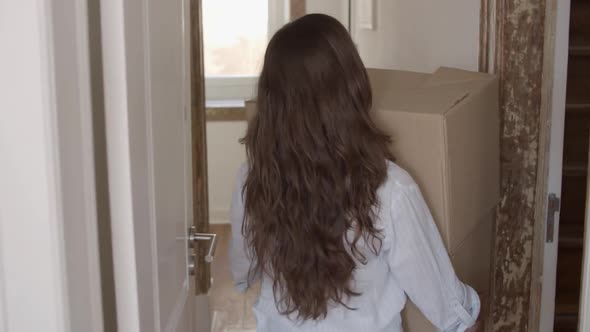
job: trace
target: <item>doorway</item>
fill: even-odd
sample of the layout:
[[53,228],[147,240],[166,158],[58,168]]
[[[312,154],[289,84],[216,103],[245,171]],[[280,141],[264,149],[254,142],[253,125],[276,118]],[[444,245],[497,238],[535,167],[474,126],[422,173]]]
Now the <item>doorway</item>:
[[562,184],[562,200],[558,248],[557,278],[556,289],[554,331],[559,332],[577,331],[581,285],[581,278],[584,238],[584,223],[586,207],[586,191],[588,160],[588,139],[590,124],[590,97],[587,90],[590,85],[590,5],[589,1],[572,0],[570,22],[567,88],[564,139]]
[[[426,72],[433,72],[441,66],[448,66],[473,71],[478,69],[478,51],[479,3],[473,2],[460,8],[469,18],[452,27],[423,14],[423,8],[412,1],[393,2],[388,1],[296,0],[263,0],[249,1],[246,6],[243,1],[215,0],[202,0],[203,44],[205,87],[205,119],[207,162],[209,224],[207,231],[218,235],[218,245],[215,259],[210,266],[212,282],[209,298],[212,315],[212,331],[253,331],[255,327],[251,311],[252,302],[256,296],[257,288],[246,294],[239,294],[234,291],[228,264],[228,243],[230,238],[229,213],[230,200],[237,171],[246,158],[244,148],[238,141],[245,133],[247,122],[245,102],[254,96],[255,76],[260,69],[260,59],[269,38],[277,27],[289,20],[307,13],[326,13],[338,19],[345,26],[349,28],[366,67],[396,69]],[[440,15],[454,16],[459,8],[443,4],[437,5],[433,3]],[[225,12],[230,7],[241,14],[234,16]],[[247,30],[239,28],[245,24],[239,22],[248,22],[252,25]],[[393,43],[409,47],[392,47]],[[417,32],[413,34],[407,33],[410,29]],[[258,53],[258,60],[252,55]],[[246,57],[236,56],[248,53]]]
[[[323,1],[313,0],[255,0],[251,1],[233,0],[202,0],[203,69],[205,92],[205,128],[206,132],[209,232],[217,234],[218,243],[215,258],[210,267],[212,281],[209,296],[212,332],[246,332],[255,331],[256,323],[251,309],[259,291],[258,284],[243,295],[234,290],[229,264],[229,243],[231,236],[230,215],[229,211],[236,173],[246,158],[245,148],[239,141],[245,134],[247,125],[246,102],[254,98],[257,76],[260,71],[265,50],[270,37],[284,24],[307,13],[320,12],[336,17],[344,26],[349,26],[349,3],[339,0]],[[235,9],[228,13],[227,8]]]

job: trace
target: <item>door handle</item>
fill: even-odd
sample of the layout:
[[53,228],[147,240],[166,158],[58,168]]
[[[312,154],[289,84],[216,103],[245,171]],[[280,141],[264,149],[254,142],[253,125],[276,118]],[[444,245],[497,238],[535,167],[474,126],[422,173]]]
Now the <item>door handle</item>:
[[198,233],[195,226],[191,226],[189,229],[188,244],[189,248],[195,248],[197,241],[210,241],[209,249],[205,257],[205,261],[209,263],[213,262],[217,244],[217,235],[213,233]]

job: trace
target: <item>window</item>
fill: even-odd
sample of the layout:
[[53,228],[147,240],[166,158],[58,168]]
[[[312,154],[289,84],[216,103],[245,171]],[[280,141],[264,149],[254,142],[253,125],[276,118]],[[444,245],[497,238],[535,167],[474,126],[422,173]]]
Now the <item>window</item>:
[[206,96],[208,102],[218,100],[246,100],[254,97],[256,80],[262,65],[263,56],[269,39],[275,31],[289,20],[287,0],[203,0],[202,5],[203,10],[204,60]]

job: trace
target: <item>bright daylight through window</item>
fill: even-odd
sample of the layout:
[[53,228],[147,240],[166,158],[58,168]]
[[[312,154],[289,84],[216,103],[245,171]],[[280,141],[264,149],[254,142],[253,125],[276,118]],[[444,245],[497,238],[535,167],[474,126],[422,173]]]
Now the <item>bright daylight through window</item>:
[[279,27],[286,22],[287,15],[284,0],[202,0],[203,15],[204,53],[204,61],[206,84],[206,96],[208,102],[233,100],[242,101],[253,97],[256,80],[261,68],[264,54],[269,37]]

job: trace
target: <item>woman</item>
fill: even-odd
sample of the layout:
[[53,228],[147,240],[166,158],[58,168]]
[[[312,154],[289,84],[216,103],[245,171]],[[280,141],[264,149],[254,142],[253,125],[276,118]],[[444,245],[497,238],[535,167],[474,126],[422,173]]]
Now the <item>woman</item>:
[[275,34],[268,45],[258,86],[257,111],[243,140],[247,151],[247,164],[239,170],[232,205],[232,231],[231,268],[238,289],[243,291],[262,278],[261,294],[254,308],[258,331],[390,332],[403,330],[400,314],[408,296],[435,326],[444,331],[472,331],[479,313],[480,303],[475,291],[458,280],[430,213],[415,182],[406,172],[394,163],[388,149],[390,138],[379,130],[370,118],[371,90],[366,71],[348,32],[338,21],[326,15],[311,14],[288,24]]

